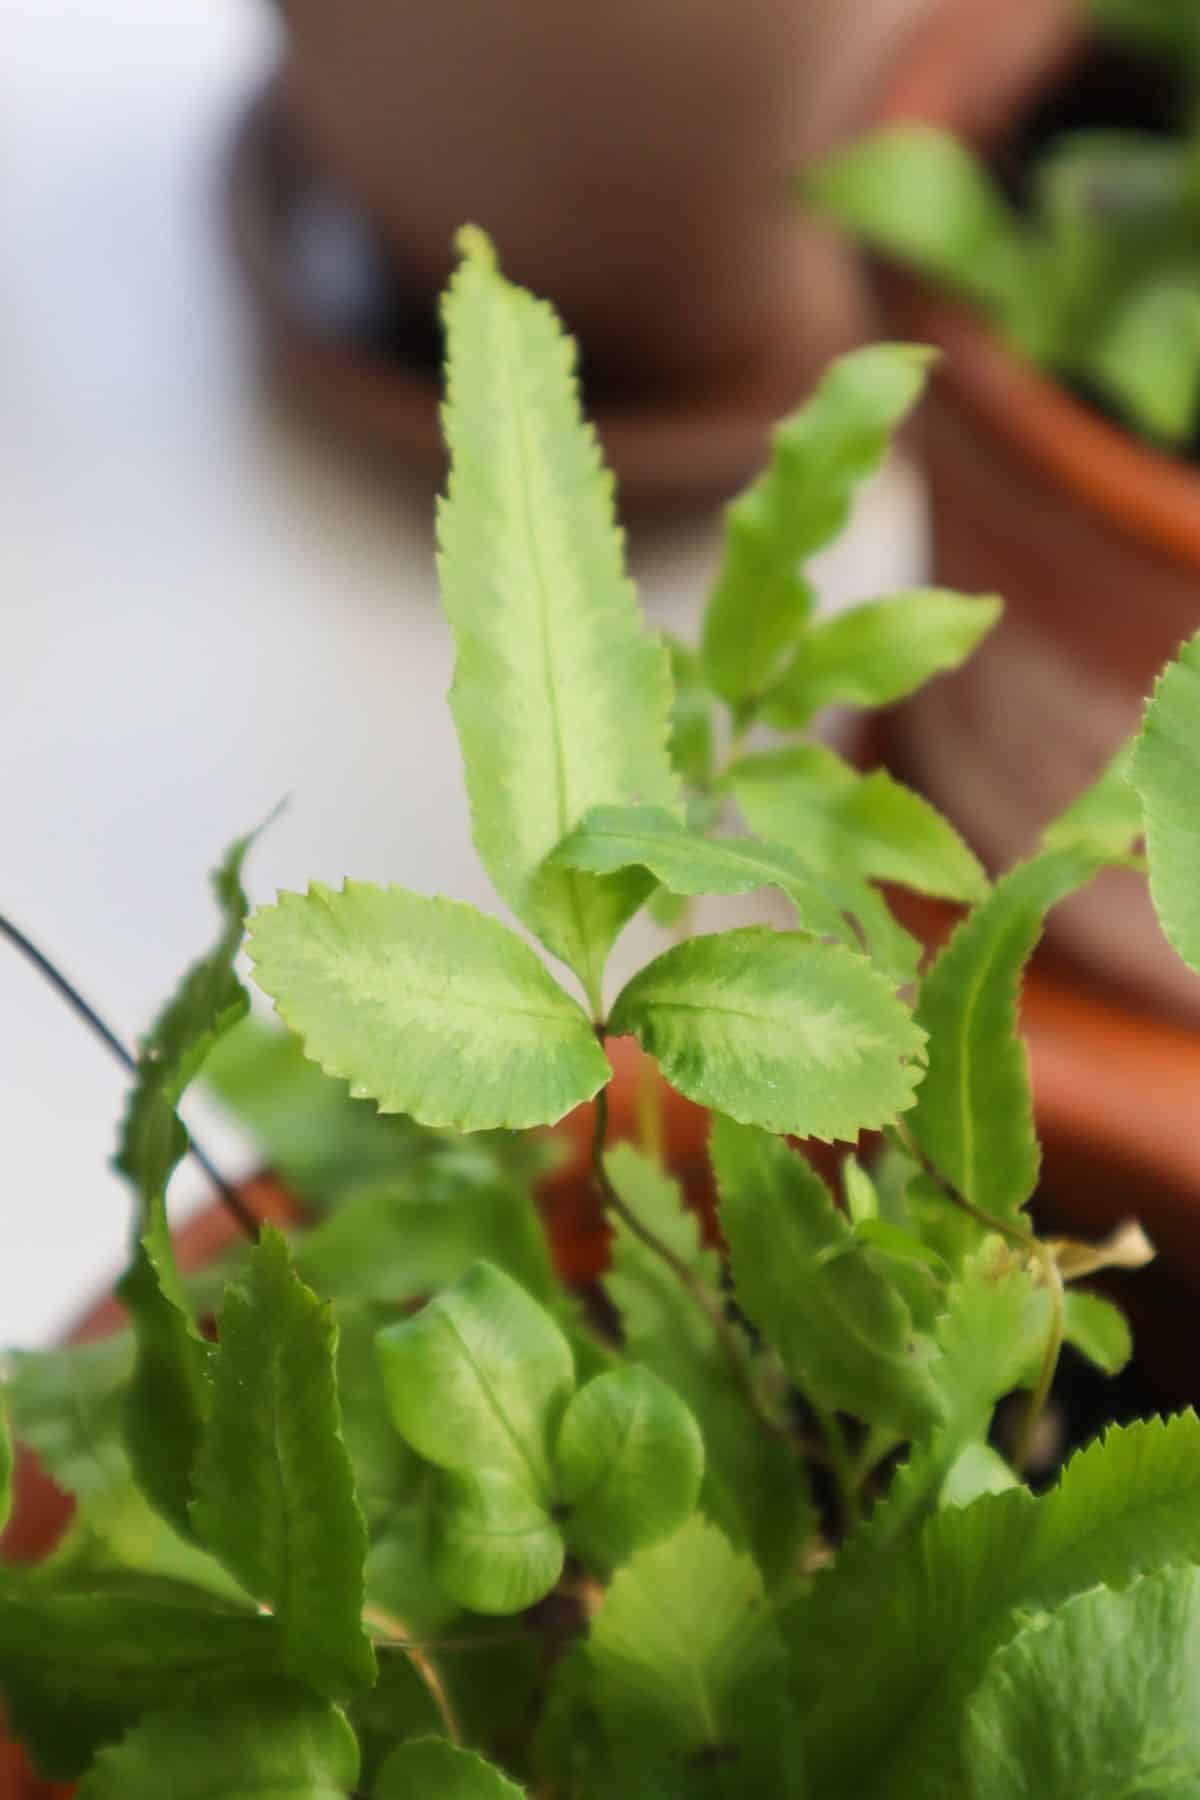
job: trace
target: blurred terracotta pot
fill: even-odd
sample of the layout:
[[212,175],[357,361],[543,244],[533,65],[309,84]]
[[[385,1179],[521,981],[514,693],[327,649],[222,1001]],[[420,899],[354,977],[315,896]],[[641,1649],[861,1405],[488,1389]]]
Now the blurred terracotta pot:
[[[1141,444],[1014,354],[980,317],[906,275],[888,271],[879,285],[890,332],[937,344],[946,352],[918,427],[929,478],[937,580],[947,585],[1002,594],[1007,608],[1003,623],[961,673],[933,685],[891,717],[889,758],[947,810],[993,867],[1004,867],[1033,847],[1042,826],[1096,775],[1123,738],[1136,727],[1155,674],[1200,622],[1200,473]],[[946,125],[985,150],[994,149],[1024,111],[1068,76],[1083,49],[1073,8],[1063,0],[961,0],[923,30],[894,71],[879,107],[879,121],[920,118]],[[1164,944],[1140,878],[1112,872],[1056,912],[1050,935],[1092,975],[1161,1010],[1200,1014],[1200,986]]]
[[555,300],[608,385],[664,385],[732,361],[770,356],[824,305],[835,309],[853,291],[845,267],[826,249],[813,265],[814,234],[800,229],[788,182],[799,161],[862,105],[900,33],[930,0],[744,0],[613,0],[601,7],[551,0],[355,0],[280,0],[287,31],[286,87],[296,122],[319,156],[378,229],[406,285],[432,295],[450,273],[455,228],[469,219],[489,230],[512,277]]

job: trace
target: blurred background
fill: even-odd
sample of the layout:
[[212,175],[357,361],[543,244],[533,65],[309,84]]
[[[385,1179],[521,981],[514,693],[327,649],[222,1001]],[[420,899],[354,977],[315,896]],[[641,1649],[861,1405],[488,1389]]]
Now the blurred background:
[[[470,849],[457,753],[444,703],[451,657],[433,580],[429,398],[421,391],[413,426],[402,399],[375,434],[263,379],[261,309],[280,305],[261,232],[275,189],[250,227],[258,281],[237,272],[230,192],[254,213],[255,168],[235,172],[282,48],[279,18],[256,1],[6,0],[0,19],[0,693],[3,906],[67,971],[126,1040],[133,1040],[214,928],[205,877],[228,841],[290,795],[290,805],[254,852],[249,887],[259,900],[315,877],[395,880],[494,906]],[[0,1339],[17,1345],[48,1341],[117,1269],[126,1251],[129,1201],[107,1167],[126,1084],[119,1071],[34,973],[9,952],[0,957],[0,1118],[5,1186],[0,1254]],[[634,530],[634,563],[652,619],[691,632],[712,561],[718,496],[731,471],[708,466],[704,445],[719,432],[734,465],[754,456],[770,414],[785,410],[823,353],[823,331],[853,335],[853,285],[823,245],[826,321],[771,344],[745,396],[738,368],[698,424],[687,415],[697,382],[676,370],[676,396],[642,431],[635,383],[617,406],[637,468],[659,467],[675,432],[684,474],[648,495]],[[856,0],[862,41],[833,4],[762,8],[764,42],[790,54],[758,157],[777,162],[835,130],[873,80],[888,41],[920,0]],[[281,278],[292,326],[342,308],[372,344],[370,254],[355,223],[319,186]],[[915,476],[899,466],[866,496],[852,532],[819,573],[829,605],[899,586],[921,567],[922,511]],[[695,91],[714,66],[687,42],[711,7],[679,0],[673,8],[615,6],[612,16],[665,13],[689,165],[703,140],[719,145],[716,108],[753,103],[754,71],[723,97]],[[462,52],[437,43],[394,49],[392,113],[451,106]],[[396,191],[419,197],[439,158],[425,127],[384,162]],[[628,144],[654,94],[647,83],[591,101],[610,141]],[[232,1173],[249,1153],[201,1104],[187,1110]],[[300,36],[326,11],[339,33],[390,9],[296,7]],[[800,229],[780,183],[770,184],[768,248]],[[172,1193],[180,1216],[204,1196],[198,1176],[185,1166]],[[535,154],[545,159],[571,115],[568,106],[543,122]],[[682,208],[676,257],[709,257]],[[721,202],[736,213],[762,164],[740,174]],[[664,295],[655,331],[680,338],[675,301]],[[610,344],[595,353],[619,389],[622,358]],[[597,193],[629,181],[615,168],[600,172]],[[316,42],[317,69],[333,74],[333,49]],[[678,167],[655,202],[667,218]],[[540,9],[508,7],[528,31]]]

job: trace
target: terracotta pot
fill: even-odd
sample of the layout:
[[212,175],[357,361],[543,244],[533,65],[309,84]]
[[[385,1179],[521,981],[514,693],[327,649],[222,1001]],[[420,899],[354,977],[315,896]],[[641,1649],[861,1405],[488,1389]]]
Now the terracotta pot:
[[800,215],[789,189],[803,159],[860,120],[897,43],[936,0],[745,0],[621,0],[591,9],[547,0],[444,0],[438,7],[406,0],[281,0],[287,38],[282,76],[249,114],[232,161],[231,198],[235,245],[276,361],[294,392],[311,397],[363,438],[441,475],[433,301],[452,268],[454,231],[469,219],[490,231],[511,276],[554,300],[582,344],[586,401],[628,506],[710,502],[743,482],[761,462],[772,423],[800,399],[830,357],[862,337],[868,314],[854,259],[836,234]]
[[[931,685],[890,719],[888,758],[947,810],[992,867],[1005,867],[1032,848],[1041,827],[1093,778],[1136,723],[1155,674],[1200,622],[1200,473],[1139,443],[1014,354],[977,314],[950,302],[918,280],[889,270],[879,284],[890,333],[937,344],[946,352],[918,427],[929,479],[937,579],[949,586],[1002,594],[1007,610],[1002,624],[961,673]],[[877,111],[880,123],[918,117],[945,125],[986,151],[995,150],[1020,114],[1062,80],[1083,51],[1073,8],[1061,0],[962,0],[921,34],[895,70]],[[1166,947],[1139,878],[1111,873],[1056,912],[1050,934],[1098,979],[1165,1010],[1200,1015],[1200,986]]]

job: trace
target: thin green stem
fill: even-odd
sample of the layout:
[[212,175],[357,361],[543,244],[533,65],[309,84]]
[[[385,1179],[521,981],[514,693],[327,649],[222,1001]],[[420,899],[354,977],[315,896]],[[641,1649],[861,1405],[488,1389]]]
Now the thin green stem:
[[630,1209],[611,1182],[603,1157],[608,1125],[608,1088],[602,1088],[594,1103],[594,1125],[592,1141],[592,1168],[604,1206],[649,1250],[669,1268],[711,1325],[731,1370],[754,1414],[773,1435],[791,1441],[789,1430],[771,1411],[760,1393],[741,1341],[721,1302],[670,1245],[663,1240]]
[[805,1392],[805,1402],[816,1418],[821,1429],[828,1454],[828,1464],[836,1482],[844,1532],[847,1536],[861,1520],[861,1507],[859,1495],[859,1472],[850,1453],[843,1427],[835,1412],[826,1408]]
[[412,1636],[404,1621],[379,1609],[368,1607],[363,1612],[363,1621],[383,1638],[383,1647],[393,1647],[407,1654],[430,1695],[445,1726],[447,1736],[453,1744],[460,1746],[464,1743],[463,1732],[441,1676],[426,1647]]
[[[63,998],[127,1073],[137,1075],[139,1063],[112,1029],[63,973],[10,918],[0,913],[0,932]],[[188,1130],[188,1151],[214,1187],[223,1205],[235,1220],[240,1230],[253,1242],[257,1241],[260,1222],[241,1199],[236,1190],[221,1174]]]
[[1065,1336],[1065,1289],[1053,1251],[1033,1233],[983,1209],[963,1195],[941,1172],[926,1155],[905,1123],[900,1119],[894,1129],[903,1148],[941,1189],[952,1203],[984,1226],[1022,1249],[1040,1264],[1051,1302],[1051,1320],[1037,1383],[1031,1395],[1012,1460],[1017,1473],[1022,1473],[1028,1460],[1039,1421],[1050,1394]]

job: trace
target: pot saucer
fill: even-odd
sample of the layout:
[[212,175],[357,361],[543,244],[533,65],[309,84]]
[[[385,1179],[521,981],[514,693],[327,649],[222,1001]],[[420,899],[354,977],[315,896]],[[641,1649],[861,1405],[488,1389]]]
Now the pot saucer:
[[[440,341],[434,296],[409,290],[369,223],[329,182],[308,152],[290,114],[283,82],[276,76],[250,104],[238,128],[229,164],[228,199],[234,249],[276,370],[289,390],[315,401],[322,413],[363,440],[440,480],[445,464],[438,423]],[[727,369],[702,390],[616,394],[584,381],[584,404],[598,432],[626,509],[699,505],[726,497],[762,466],[772,425],[803,398],[828,355],[847,346],[855,328],[847,319],[840,330],[847,342],[815,344],[804,326],[764,358]]]

